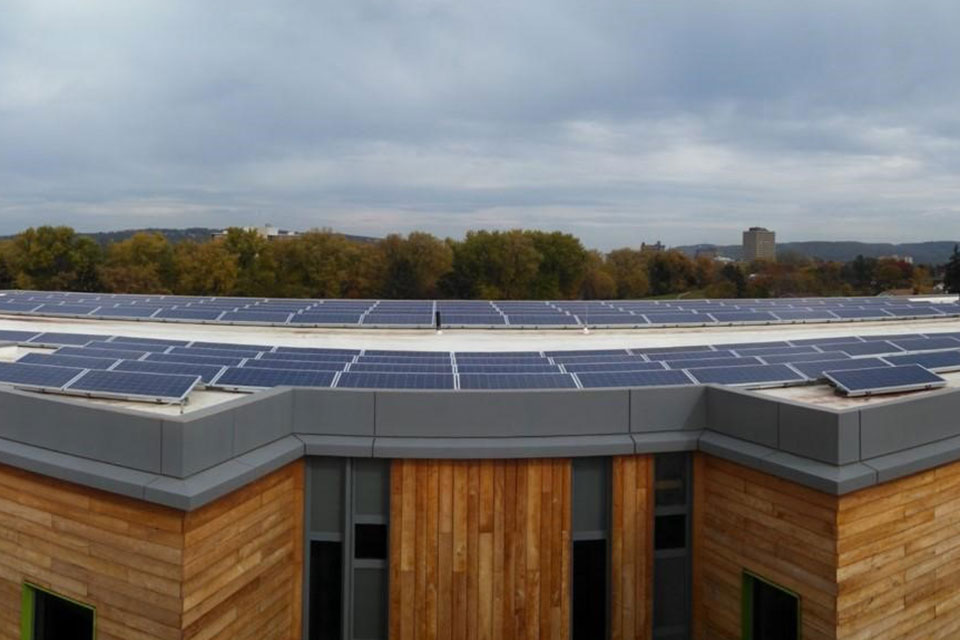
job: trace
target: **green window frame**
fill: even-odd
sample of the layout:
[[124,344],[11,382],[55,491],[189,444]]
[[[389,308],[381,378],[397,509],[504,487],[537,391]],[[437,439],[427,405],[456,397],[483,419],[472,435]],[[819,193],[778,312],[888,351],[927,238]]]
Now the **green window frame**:
[[92,623],[91,637],[96,639],[96,608],[92,606],[28,582],[23,582],[21,597],[21,640],[35,640],[35,610],[37,593],[42,593],[70,603],[90,611]]
[[742,640],[764,640],[754,637],[753,630],[754,596],[754,587],[757,582],[762,583],[792,597],[796,602],[796,612],[797,618],[796,623],[797,635],[795,640],[800,640],[801,634],[801,598],[799,594],[780,585],[748,571],[744,571],[742,578],[741,624],[742,632]]

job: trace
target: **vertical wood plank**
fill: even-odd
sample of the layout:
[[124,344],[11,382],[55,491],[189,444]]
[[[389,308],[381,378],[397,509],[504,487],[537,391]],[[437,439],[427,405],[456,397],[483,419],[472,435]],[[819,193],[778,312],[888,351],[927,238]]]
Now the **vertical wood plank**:
[[453,479],[453,464],[448,461],[441,461],[439,465],[439,536],[438,575],[438,640],[453,640],[453,633],[453,500],[454,496]]
[[390,569],[390,600],[389,625],[390,637],[396,639],[402,638],[403,589],[401,579],[402,535],[403,529],[403,471],[404,461],[395,459],[391,464],[390,495],[390,551],[389,555]]
[[458,639],[467,638],[467,550],[468,466],[468,462],[456,461],[454,471],[454,499],[453,503],[454,519],[454,606],[453,616],[455,624],[454,629],[454,638]]
[[439,464],[436,460],[426,462],[427,472],[426,511],[425,578],[425,608],[426,626],[424,638],[428,640],[436,640],[438,636],[438,582],[439,578],[438,563],[440,539],[439,530]]

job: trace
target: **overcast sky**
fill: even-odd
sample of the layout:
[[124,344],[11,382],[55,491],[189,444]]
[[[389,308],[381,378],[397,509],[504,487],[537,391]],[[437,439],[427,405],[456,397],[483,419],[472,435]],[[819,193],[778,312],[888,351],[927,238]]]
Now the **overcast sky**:
[[670,0],[320,0],[253,2],[242,0],[1,0],[0,5],[0,234],[39,224],[69,224],[80,230],[258,224],[268,222],[295,229],[323,226],[373,236],[419,229],[457,237],[470,228],[536,227],[576,232],[589,246],[605,249],[660,239],[671,245],[701,242],[737,243],[745,226],[762,225],[777,230],[778,240],[845,239],[892,242],[960,238],[960,3],[952,0],[912,3],[877,0],[690,2]]

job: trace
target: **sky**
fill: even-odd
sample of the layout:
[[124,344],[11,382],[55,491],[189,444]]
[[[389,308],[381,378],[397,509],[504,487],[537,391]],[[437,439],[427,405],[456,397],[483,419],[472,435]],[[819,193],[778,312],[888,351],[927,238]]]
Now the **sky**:
[[68,224],[82,231],[161,227],[257,225],[268,222],[293,230],[320,227],[373,236],[421,230],[455,238],[476,228],[541,228],[575,233],[590,247],[608,249],[661,240],[668,244],[739,243],[742,229],[759,224],[775,230],[780,241],[837,239],[888,242],[960,239],[960,3],[952,0],[911,3],[877,0],[787,2],[776,0],[542,0],[467,2],[460,0],[158,0],[3,0],[0,4],[0,235],[40,224]]

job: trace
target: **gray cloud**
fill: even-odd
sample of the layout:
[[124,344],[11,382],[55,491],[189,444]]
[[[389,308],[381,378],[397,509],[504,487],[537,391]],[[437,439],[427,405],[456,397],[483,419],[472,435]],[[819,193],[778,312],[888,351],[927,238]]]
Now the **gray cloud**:
[[960,83],[960,46],[954,37],[960,6],[946,1],[909,5],[891,2],[639,2],[623,0],[462,3],[449,0],[388,0],[245,2],[11,0],[0,18],[0,234],[38,223],[69,223],[81,229],[276,223],[291,227],[329,226],[358,234],[419,229],[457,236],[474,227],[535,226],[570,230],[601,249],[659,239],[669,243],[736,242],[744,225],[761,224],[777,229],[782,239],[921,240],[960,236]]

